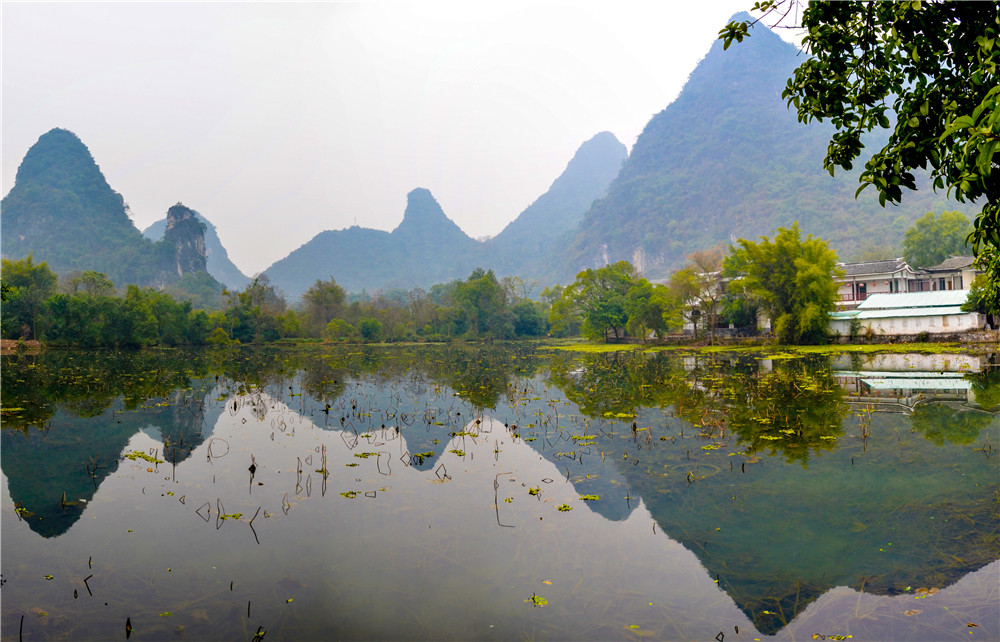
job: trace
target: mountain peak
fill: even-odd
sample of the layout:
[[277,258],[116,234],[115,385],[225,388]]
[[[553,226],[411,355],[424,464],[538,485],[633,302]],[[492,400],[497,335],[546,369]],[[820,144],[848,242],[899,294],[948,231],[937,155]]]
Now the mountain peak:
[[33,184],[40,186],[58,188],[76,188],[86,186],[92,189],[111,190],[89,150],[76,134],[66,129],[55,128],[41,136],[27,152],[18,169],[16,176],[16,183]]
[[417,237],[422,238],[440,234],[444,238],[459,236],[472,240],[447,216],[430,191],[425,188],[414,188],[407,196],[407,204],[402,221],[392,234],[397,237]]
[[323,232],[267,269],[264,273],[293,300],[301,296],[316,278],[332,276],[349,291],[358,292],[365,289],[428,287],[464,276],[474,267],[472,263],[479,245],[448,218],[429,190],[417,187],[407,195],[407,205],[402,222],[392,233],[356,226],[341,230]]
[[423,225],[435,223],[448,219],[440,206],[430,191],[425,188],[415,188],[407,194],[407,206],[405,210],[403,220],[397,229],[410,227],[416,225]]
[[572,173],[582,164],[591,164],[598,160],[604,160],[610,157],[618,159],[622,163],[627,155],[627,149],[610,131],[604,131],[595,135],[580,146],[568,164],[564,173]]

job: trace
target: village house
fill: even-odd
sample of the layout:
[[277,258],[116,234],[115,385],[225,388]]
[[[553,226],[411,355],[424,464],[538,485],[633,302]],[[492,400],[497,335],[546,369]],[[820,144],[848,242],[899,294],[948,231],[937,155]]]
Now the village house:
[[873,294],[895,293],[919,291],[922,273],[912,268],[901,258],[854,263],[843,263],[837,264],[845,274],[837,279],[839,283],[837,310],[850,310],[855,308]]
[[837,311],[852,310],[873,294],[923,292],[946,290],[962,290],[970,288],[972,280],[978,272],[973,265],[974,256],[950,256],[938,265],[914,269],[901,258],[886,260],[837,264],[845,274],[837,279],[839,285]]
[[869,296],[854,309],[835,312],[830,316],[830,332],[844,336],[852,334],[852,321],[855,333],[896,336],[913,336],[923,333],[931,335],[951,335],[983,328],[987,317],[979,312],[963,312],[962,305],[968,300],[969,290],[945,290],[902,293],[882,293]]
[[[855,331],[862,335],[913,336],[926,332],[931,335],[949,335],[985,328],[987,316],[974,312],[963,312],[960,307],[966,302],[973,279],[977,273],[972,256],[951,256],[935,266],[914,269],[902,258],[874,261],[837,264],[843,274],[835,278],[839,288],[836,309],[830,316],[830,332],[844,336],[851,335],[852,321],[856,320]],[[711,288],[712,295],[689,301],[683,329],[684,334],[695,334],[695,327],[702,329],[710,316],[700,306],[713,299],[720,314],[722,295],[728,280],[719,273],[702,274],[702,287]],[[716,327],[716,335],[753,332],[747,329]],[[770,332],[770,322],[762,313],[758,319],[756,331]]]
[[922,268],[922,277],[920,281],[921,291],[950,290],[958,290],[969,289],[974,278],[979,271],[973,266],[974,256],[951,256],[938,265]]

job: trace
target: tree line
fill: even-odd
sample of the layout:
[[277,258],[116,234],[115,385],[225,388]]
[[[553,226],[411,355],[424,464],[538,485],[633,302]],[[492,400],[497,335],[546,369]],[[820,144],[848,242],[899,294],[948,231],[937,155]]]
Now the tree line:
[[508,339],[543,336],[548,332],[547,301],[530,299],[532,284],[516,277],[498,279],[493,272],[476,268],[467,279],[433,286],[428,292],[422,289],[350,296],[333,279],[316,281],[293,308],[265,275],[258,275],[242,291],[221,290],[212,309],[196,308],[190,295],[180,299],[178,292],[130,285],[120,292],[105,274],[89,270],[61,280],[44,262],[35,263],[31,255],[22,260],[3,260],[0,275],[3,302],[0,329],[5,339],[37,339],[49,345],[134,347],[273,342],[286,339],[375,342],[420,341],[445,341],[455,339]]
[[44,263],[35,263],[31,255],[19,261],[2,261],[2,335],[8,339],[38,339],[49,345],[80,346],[163,346],[275,342],[281,340],[320,340],[338,342],[377,342],[473,340],[502,340],[548,336],[565,337],[582,335],[597,341],[661,339],[687,325],[697,337],[713,339],[716,326],[756,327],[759,312],[769,317],[780,341],[790,343],[824,341],[827,313],[833,309],[835,256],[822,239],[802,238],[797,225],[779,230],[774,240],[742,241],[736,246],[692,253],[685,268],[675,272],[667,283],[651,283],[626,261],[582,271],[571,285],[548,287],[532,298],[535,283],[516,277],[498,278],[492,270],[476,269],[465,279],[421,288],[349,296],[333,278],[315,281],[295,307],[290,305],[265,275],[258,275],[242,291],[221,290],[214,309],[204,309],[211,293],[199,297],[132,285],[119,292],[107,275],[89,270],[61,279]]

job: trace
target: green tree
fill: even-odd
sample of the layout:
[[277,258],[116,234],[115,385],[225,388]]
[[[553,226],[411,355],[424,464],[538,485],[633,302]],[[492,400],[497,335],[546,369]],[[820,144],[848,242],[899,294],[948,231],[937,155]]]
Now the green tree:
[[669,288],[672,294],[681,303],[682,317],[692,324],[695,337],[699,336],[699,323],[701,315],[701,311],[696,301],[701,289],[698,276],[690,266],[675,271],[670,277]]
[[380,340],[382,333],[382,325],[377,319],[370,317],[365,317],[359,322],[358,327],[359,332],[363,340],[367,342],[376,342]]
[[355,329],[342,319],[334,318],[329,322],[324,330],[323,338],[330,341],[338,341],[348,338]]
[[719,319],[724,292],[721,279],[723,263],[723,250],[717,247],[709,250],[699,250],[688,255],[686,266],[671,276],[671,290],[683,303],[687,318],[693,322],[696,336],[698,335],[697,320],[704,318],[703,328],[708,334],[714,344],[715,329]]
[[[836,128],[823,165],[832,174],[837,166],[849,170],[863,150],[862,135],[880,128],[891,129],[887,143],[869,158],[859,177],[861,188],[874,185],[881,203],[902,201],[902,188],[916,189],[912,170],[929,168],[935,189],[945,189],[961,202],[985,200],[970,241],[977,254],[984,243],[1000,247],[1000,184],[995,173],[1000,142],[1000,80],[997,73],[1000,62],[1000,4],[992,2],[808,2],[801,15],[805,46],[811,55],[795,71],[782,95],[796,109],[801,122],[829,119]],[[732,21],[718,34],[726,46],[749,35],[749,27],[758,20],[779,21],[800,7],[800,0],[768,0],[756,3],[753,9],[763,14],[755,21]]]
[[231,339],[237,340],[243,343],[251,342],[272,341],[281,337],[284,324],[281,317],[286,308],[286,302],[265,274],[256,276],[242,291],[229,294],[229,305],[225,311],[226,317],[230,324]]
[[312,336],[317,337],[321,335],[331,320],[341,315],[346,295],[344,289],[331,277],[328,281],[317,280],[304,294],[302,300],[302,311],[304,330]]
[[640,278],[632,265],[625,260],[597,269],[589,269],[579,273],[574,283],[564,289],[559,299],[550,312],[550,323],[558,328],[571,323],[576,316],[582,319],[581,331],[590,338],[606,340],[610,337],[621,338],[627,336],[627,325],[629,320],[628,295],[631,288],[639,282]]
[[124,299],[109,299],[119,303],[108,316],[105,335],[102,339],[102,345],[135,347],[156,344],[159,336],[159,324],[154,312],[150,292],[129,284]]
[[0,268],[0,278],[6,289],[6,298],[2,312],[2,326],[3,336],[10,338],[39,338],[38,322],[43,313],[44,302],[55,293],[58,277],[48,266],[46,262],[35,264],[31,253],[26,258],[15,261],[3,259]]
[[967,301],[963,306],[963,310],[970,311],[975,311],[992,316],[993,327],[997,328],[997,320],[1000,315],[1000,281],[994,276],[1000,273],[1000,250],[991,246],[985,248],[981,251],[974,264],[982,273],[974,278]]
[[650,331],[660,339],[671,329],[681,326],[680,309],[680,301],[672,295],[665,285],[651,283],[645,279],[641,279],[629,289],[627,296],[626,310],[629,316],[627,330],[634,336],[640,336],[645,340]]
[[513,318],[507,304],[507,294],[504,287],[497,279],[492,270],[477,268],[470,275],[466,281],[457,284],[452,294],[452,298],[456,304],[464,310],[469,321],[469,331],[472,335],[501,339],[513,336]]
[[522,298],[513,305],[511,309],[513,317],[513,326],[515,335],[520,336],[535,337],[544,335],[547,328],[547,323],[545,317],[542,313],[538,304],[526,298]]
[[951,212],[942,212],[938,218],[933,212],[929,212],[915,221],[913,225],[906,231],[903,242],[904,252],[903,257],[913,268],[935,266],[951,255],[962,255],[969,251],[966,240],[974,230],[971,223],[960,211]]
[[731,288],[757,304],[770,318],[773,331],[780,342],[789,344],[806,343],[819,343],[825,341],[829,314],[834,308],[837,286],[834,280],[837,268],[836,254],[828,248],[826,242],[808,235],[803,241],[797,222],[790,229],[778,228],[774,241],[762,236],[758,243],[741,239],[725,262],[726,274],[732,276]]
[[92,296],[109,296],[114,294],[115,290],[114,284],[105,274],[91,270],[87,270],[72,278],[66,282],[66,289],[71,294],[82,292]]

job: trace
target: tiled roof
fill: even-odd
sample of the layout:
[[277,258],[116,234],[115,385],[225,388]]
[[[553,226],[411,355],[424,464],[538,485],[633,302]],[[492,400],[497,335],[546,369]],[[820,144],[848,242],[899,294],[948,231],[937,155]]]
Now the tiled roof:
[[922,268],[929,271],[944,271],[957,270],[970,267],[974,261],[974,256],[950,256],[938,265]]
[[840,266],[844,271],[846,276],[866,275],[875,274],[889,274],[906,269],[907,265],[904,260],[898,259],[841,264]]

